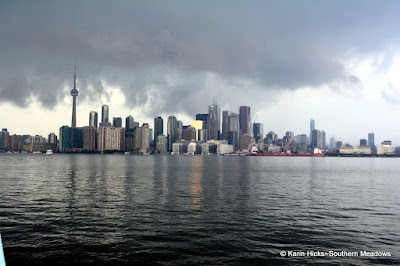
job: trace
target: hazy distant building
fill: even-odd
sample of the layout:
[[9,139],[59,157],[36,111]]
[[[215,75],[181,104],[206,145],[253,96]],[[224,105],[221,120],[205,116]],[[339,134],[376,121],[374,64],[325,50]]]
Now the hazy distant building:
[[54,144],[57,145],[57,137],[55,133],[50,133],[48,137],[48,143]]
[[89,114],[89,126],[94,126],[96,129],[98,126],[98,113],[94,111],[91,111]]
[[198,140],[202,142],[206,142],[207,140],[207,130],[205,129],[199,129],[198,132]]
[[315,121],[312,119],[311,118],[310,125],[310,145],[312,142],[313,138],[312,133],[315,129]]
[[262,139],[263,135],[263,124],[259,123],[254,123],[253,126],[253,135],[255,139],[255,141],[257,144],[259,140]]
[[239,117],[240,131],[240,135],[245,134],[250,134],[251,132],[250,126],[251,124],[250,107],[248,106],[240,106],[239,109]]
[[274,144],[278,143],[278,136],[274,131],[270,131],[266,136],[265,140],[264,141],[265,144]]
[[168,117],[167,125],[167,129],[168,147],[168,151],[172,151],[172,145],[177,139],[176,140],[177,134],[177,120],[175,116],[172,115]]
[[360,146],[366,146],[367,144],[367,140],[365,139],[360,139]]
[[229,115],[232,113],[229,111],[223,111],[222,114],[222,132],[221,139],[226,140],[228,139],[229,125]]
[[89,151],[93,151],[96,150],[97,131],[96,127],[94,126],[85,126],[83,129],[84,138],[83,143],[83,150]]
[[371,147],[375,145],[374,140],[374,133],[369,133],[368,136],[368,145],[371,146]]
[[241,151],[248,150],[249,150],[250,146],[251,146],[255,143],[255,139],[254,138],[251,134],[245,133],[246,134],[241,134],[240,139],[239,148]]
[[380,144],[385,145],[392,145],[392,141],[390,140],[385,140]]
[[326,134],[325,132],[320,130],[314,129],[312,132],[312,139],[311,148],[314,149],[314,148],[325,149],[326,141]]
[[98,150],[100,151],[115,150],[121,151],[125,149],[124,147],[125,141],[125,128],[121,127],[101,127],[99,128],[98,139]]
[[207,128],[207,139],[210,140],[218,140],[220,135],[220,110],[218,105],[217,104],[213,104],[208,107],[208,112],[209,110],[207,124],[206,126]]
[[301,135],[297,135],[295,139],[295,142],[299,144],[306,144],[307,142],[307,135],[305,134],[299,134]]

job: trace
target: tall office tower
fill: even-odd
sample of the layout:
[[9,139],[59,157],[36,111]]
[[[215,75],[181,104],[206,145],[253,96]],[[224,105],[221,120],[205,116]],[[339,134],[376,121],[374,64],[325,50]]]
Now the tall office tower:
[[311,144],[313,139],[311,138],[313,138],[312,133],[315,129],[315,121],[312,119],[311,118],[310,125],[310,144]]
[[374,133],[369,133],[368,136],[368,145],[372,147],[372,146],[376,145],[374,143]]
[[232,113],[229,111],[223,111],[222,114],[222,133],[221,138],[222,140],[226,140],[228,139],[229,125],[229,115]]
[[125,143],[125,128],[119,127],[101,127],[99,128],[98,139],[98,150],[101,151],[112,150],[116,150],[120,151],[125,149],[124,145]]
[[57,135],[56,137],[55,133],[50,133],[48,137],[48,143],[55,144],[57,144]]
[[360,139],[360,146],[366,146],[367,144],[367,140],[365,139]]
[[168,147],[168,151],[172,151],[172,145],[175,141],[176,143],[177,129],[177,120],[175,116],[172,115],[168,117],[167,126],[167,131]]
[[208,114],[196,114],[196,120],[204,121],[205,122],[205,126],[206,125],[208,118]]
[[199,130],[205,129],[205,122],[200,120],[196,120],[191,122],[191,126],[195,128],[196,132],[196,140],[200,140],[199,135],[200,137],[199,133]]
[[220,115],[219,106],[216,104],[212,104],[214,105],[210,105],[208,109],[209,109],[208,118],[206,128],[207,126],[207,139],[210,140],[217,140],[219,139],[220,131]]
[[240,130],[239,121],[239,115],[235,113],[231,113],[228,117],[228,144],[229,144],[233,145],[234,151],[237,151],[239,148],[239,134]]
[[108,105],[103,105],[102,108],[102,122],[103,126],[104,126],[109,123],[109,109]]
[[134,117],[133,119],[132,115],[128,115],[130,116],[126,117],[125,122],[125,126],[126,132],[133,132],[136,127],[139,127],[139,124],[134,122]]
[[315,148],[324,149],[326,144],[326,133],[323,131],[316,129],[315,128],[312,132],[312,139],[311,148]]
[[76,63],[75,61],[74,74],[74,81],[73,88],[70,92],[72,97],[73,97],[73,103],[72,116],[72,120],[71,127],[74,128],[76,127],[76,98],[78,95],[78,90],[76,88]]
[[250,134],[251,130],[250,128],[251,120],[250,111],[250,107],[248,106],[240,106],[239,109],[239,117],[240,131],[240,135],[245,134]]
[[259,123],[254,123],[253,126],[253,135],[255,139],[255,141],[257,144],[259,140],[262,139],[263,135],[263,124]]
[[122,127],[122,118],[120,117],[113,117],[113,126],[116,127]]
[[96,129],[98,126],[98,113],[94,111],[91,111],[89,114],[89,126],[94,126]]
[[83,148],[83,150],[92,151],[94,151],[96,148],[97,130],[95,126],[85,126],[83,129],[84,133]]
[[155,145],[153,146],[156,146],[157,140],[157,136],[159,135],[163,135],[163,120],[161,116],[154,118],[154,139]]

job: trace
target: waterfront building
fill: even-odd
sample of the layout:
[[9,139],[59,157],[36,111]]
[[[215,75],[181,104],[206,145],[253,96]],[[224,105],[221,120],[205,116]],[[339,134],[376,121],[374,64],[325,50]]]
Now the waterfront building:
[[360,139],[360,146],[366,146],[367,144],[367,140],[365,139]]
[[94,126],[97,130],[98,124],[98,113],[94,111],[91,111],[89,114],[89,126]]
[[203,155],[216,154],[217,152],[217,144],[212,142],[201,143],[201,154]]
[[[384,141],[382,144],[377,147],[377,154],[380,155],[394,155],[395,151],[395,147],[391,145],[391,141]],[[385,144],[383,143],[388,143],[390,142],[390,144]]]
[[125,151],[128,152],[133,152],[135,151],[134,144],[135,146],[134,138],[135,134],[134,131],[126,131],[125,129]]
[[[57,144],[52,144],[47,142],[47,139],[42,136],[38,135],[34,135],[36,136],[31,136],[24,141],[23,146],[23,150],[27,151],[28,152],[34,152],[38,151],[41,152],[45,152],[48,150],[56,151],[57,146],[55,145]],[[68,134],[69,137],[71,137],[71,134]],[[71,127],[68,128],[72,129]]]
[[0,148],[6,149],[8,145],[8,141],[9,133],[7,129],[8,128],[3,128],[1,132],[0,139]]
[[196,129],[194,127],[190,126],[183,126],[182,137],[183,140],[191,141],[192,140],[196,140]]
[[157,137],[156,145],[156,149],[161,153],[167,153],[168,151],[167,147],[168,145],[167,137],[165,135],[161,134],[160,136],[160,133]]
[[208,107],[208,112],[209,110],[207,124],[206,126],[207,130],[207,139],[210,140],[217,140],[219,139],[220,131],[220,112],[219,107],[217,104],[213,104]]
[[161,116],[154,118],[154,139],[155,145],[153,146],[157,146],[157,144],[156,144],[158,139],[157,138],[158,135],[163,135],[163,120]]
[[135,144],[134,146],[135,150],[143,153],[147,153],[149,151],[150,147],[150,128],[148,124],[143,122],[142,127],[137,127],[134,133],[134,138]]
[[248,106],[240,106],[239,109],[239,116],[240,132],[240,136],[243,134],[251,134],[251,124],[250,107]]
[[374,133],[368,133],[368,145],[371,146],[371,147],[375,145],[374,140]]
[[[192,127],[195,128],[196,134],[195,140],[200,140],[200,130],[205,129],[206,129],[205,127],[206,123],[204,121],[200,120],[195,120],[197,121],[192,121],[191,124]],[[204,132],[206,132],[205,130]]]
[[310,125],[310,145],[312,142],[313,138],[312,133],[315,129],[315,121],[312,119],[311,118]]
[[177,139],[176,140],[177,134],[177,120],[175,116],[172,115],[168,117],[167,128],[168,147],[168,151],[172,151],[172,145]]
[[336,148],[339,149],[343,146],[343,142],[341,141],[337,141],[336,144]]
[[314,149],[314,148],[325,149],[326,141],[326,134],[324,131],[316,129],[315,128],[312,132],[312,139],[311,148]]
[[96,127],[94,126],[85,126],[83,129],[84,135],[83,146],[83,150],[89,151],[93,151],[96,150],[97,131]]
[[365,154],[369,155],[371,154],[371,150],[370,146],[365,145],[355,146],[349,145],[345,145],[340,148],[340,153],[343,154],[347,154],[360,155]]
[[60,129],[59,135],[60,139],[59,143],[61,152],[76,151],[80,151],[83,147],[83,128],[74,128],[66,126],[62,126]]
[[201,154],[202,144],[200,141],[193,141],[189,143],[187,149],[187,153],[192,155],[197,154]]
[[120,117],[113,117],[113,127],[122,127],[122,118]]
[[101,127],[103,126],[99,127],[98,140],[98,150],[102,152],[110,150],[116,150],[121,151],[125,149],[124,145],[125,143],[125,128],[121,127]]
[[22,151],[23,147],[23,143],[21,135],[18,135],[14,134],[9,137],[10,141],[9,145],[8,150],[16,152],[18,152]]

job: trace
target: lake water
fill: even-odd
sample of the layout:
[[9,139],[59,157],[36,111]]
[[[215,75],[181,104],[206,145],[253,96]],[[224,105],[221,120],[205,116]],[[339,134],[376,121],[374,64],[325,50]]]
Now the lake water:
[[[344,158],[209,156],[151,156],[56,154],[51,156],[30,154],[0,154],[0,226],[7,265],[52,265],[57,264],[112,265],[136,263],[154,265],[220,265],[313,264],[317,263],[362,265],[369,264],[400,264],[400,158]],[[365,256],[365,251],[374,253],[377,257]],[[310,251],[321,252],[318,256],[310,256]]]

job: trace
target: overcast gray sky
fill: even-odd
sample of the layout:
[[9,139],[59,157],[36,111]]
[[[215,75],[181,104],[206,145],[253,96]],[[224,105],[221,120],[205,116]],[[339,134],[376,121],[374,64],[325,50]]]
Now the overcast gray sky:
[[88,111],[93,110],[100,112],[101,104],[110,104],[110,115],[125,117],[132,114],[136,121],[153,123],[153,117],[161,115],[166,120],[168,115],[174,114],[188,125],[196,113],[204,113],[216,95],[223,109],[237,111],[239,105],[249,105],[252,109],[252,117],[263,123],[265,132],[272,130],[281,135],[289,129],[297,134],[308,133],[309,120],[314,117],[317,128],[325,130],[327,135],[350,142],[367,137],[368,132],[375,131],[378,140],[391,139],[400,144],[400,126],[395,117],[400,117],[400,25],[400,1],[134,1],[0,1],[0,127],[8,127],[11,133],[48,134],[71,121],[71,100],[69,94],[72,84],[73,66],[76,55],[78,66],[78,126],[88,125]]

